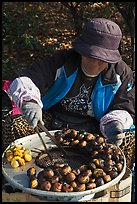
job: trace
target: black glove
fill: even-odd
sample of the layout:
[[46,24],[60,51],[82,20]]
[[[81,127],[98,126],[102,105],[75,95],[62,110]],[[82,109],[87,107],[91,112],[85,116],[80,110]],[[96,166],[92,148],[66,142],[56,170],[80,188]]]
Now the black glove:
[[113,121],[109,122],[104,125],[104,129],[105,135],[107,138],[107,142],[110,143],[120,146],[122,142],[124,137],[125,137],[125,133],[123,133],[124,126],[118,121]]

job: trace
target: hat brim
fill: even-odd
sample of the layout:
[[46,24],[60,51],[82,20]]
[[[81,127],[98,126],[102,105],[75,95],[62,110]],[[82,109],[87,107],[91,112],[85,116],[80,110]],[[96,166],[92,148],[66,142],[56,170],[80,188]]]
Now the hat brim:
[[87,43],[81,42],[73,42],[73,47],[80,55],[88,57],[92,57],[106,62],[109,63],[116,63],[120,61],[121,60],[121,56],[118,50],[112,50],[103,48],[93,45],[88,45]]

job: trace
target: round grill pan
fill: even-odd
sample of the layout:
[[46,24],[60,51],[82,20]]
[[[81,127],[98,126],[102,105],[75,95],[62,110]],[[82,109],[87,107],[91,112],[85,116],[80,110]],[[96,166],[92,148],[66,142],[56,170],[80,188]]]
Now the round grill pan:
[[57,163],[60,164],[67,164],[71,166],[73,168],[78,168],[82,165],[84,164],[88,164],[89,159],[88,161],[86,154],[81,152],[80,150],[70,147],[64,147],[65,151],[66,151],[67,155],[64,156],[61,151],[57,148],[52,148],[48,150],[53,159],[52,162],[50,159],[47,153],[45,152],[40,153],[36,158],[35,162],[37,163],[35,164],[42,168],[50,167],[51,166],[55,166],[53,165]]

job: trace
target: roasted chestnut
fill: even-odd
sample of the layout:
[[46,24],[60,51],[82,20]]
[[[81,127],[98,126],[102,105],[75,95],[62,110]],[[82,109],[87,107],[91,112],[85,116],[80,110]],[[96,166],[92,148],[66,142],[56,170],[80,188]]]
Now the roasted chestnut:
[[88,183],[87,182],[86,187],[87,190],[91,189],[96,188],[96,183]]
[[119,161],[120,156],[117,154],[113,154],[112,156],[112,160],[114,160],[117,164]]
[[92,153],[91,157],[94,158],[98,155],[99,152],[96,150],[94,150],[90,153]]
[[44,170],[43,170],[39,172],[37,176],[38,179],[40,183],[44,180],[45,182],[44,174]]
[[112,165],[111,165],[107,163],[105,163],[105,165],[103,169],[107,174],[109,172],[112,171]]
[[52,190],[55,192],[61,192],[62,188],[62,183],[57,182],[59,183],[54,183],[52,187]]
[[104,173],[105,172],[101,169],[98,168],[94,170],[93,175],[96,177],[94,178],[102,177]]
[[63,128],[62,132],[65,136],[66,135],[71,132],[71,129],[66,129],[68,128],[64,129]]
[[86,187],[87,186],[83,183],[77,183],[77,186],[74,190],[78,192],[85,191]]
[[64,176],[71,172],[72,169],[71,168],[69,165],[64,165],[60,170],[61,174]]
[[40,188],[41,190],[50,191],[52,185],[51,184],[49,181],[45,181],[40,183]]
[[87,143],[87,141],[85,140],[79,142],[79,147],[83,148],[86,147]]
[[96,163],[90,162],[92,163],[88,163],[90,164],[88,165],[91,170],[93,171],[97,168],[95,164]]
[[43,175],[45,177],[49,178],[54,176],[54,171],[50,168],[48,168],[44,170]]
[[96,179],[96,186],[98,187],[104,185],[104,181],[103,178],[100,177]]
[[107,151],[103,151],[102,154],[102,159],[107,160],[108,159],[112,159],[113,161],[112,156],[113,155],[107,152]]
[[59,176],[54,175],[54,176],[50,178],[50,182],[53,183],[51,184],[59,182]]
[[76,176],[74,173],[71,172],[67,174],[66,177],[66,181],[69,183],[75,180]]
[[85,135],[84,137],[84,134],[81,134],[79,132],[76,138],[77,139],[80,141],[83,139],[84,139]]
[[81,169],[73,169],[72,172],[73,173],[77,176],[78,175],[81,173],[80,170]]
[[89,169],[85,171],[84,174],[90,177],[92,175],[92,171]]
[[62,189],[64,192],[73,192],[73,187],[70,185],[66,183],[67,184],[63,184]]
[[71,135],[72,134],[74,138],[78,135],[78,132],[74,129],[72,129],[71,131]]
[[83,165],[79,167],[79,169],[81,173],[87,170],[87,168],[88,170],[87,165]]
[[104,175],[103,178],[105,182],[106,183],[111,181],[111,179],[110,175]]
[[117,163],[116,165],[118,173],[119,172],[121,172],[123,168],[123,165],[121,163]]
[[36,175],[36,171],[35,167],[32,167],[28,169],[27,172],[27,176],[31,177],[29,176],[35,176]]
[[100,136],[101,137],[97,137],[96,141],[100,144],[104,143],[105,142],[105,138]]
[[73,182],[70,182],[70,185],[75,189],[77,187],[77,183],[75,181],[71,181]]
[[77,139],[72,141],[71,140],[71,144],[72,146],[77,145],[79,144],[79,140]]
[[94,140],[95,138],[95,136],[93,134],[89,133],[88,132],[85,136],[86,141]]
[[38,184],[38,179],[36,178],[32,179],[30,179],[29,183],[29,187],[35,189],[37,188],[39,183]]
[[91,176],[89,179],[89,183],[95,183],[95,181],[96,179]]
[[118,176],[118,172],[116,171],[110,171],[109,174],[111,177],[111,179],[113,179],[117,177]]
[[81,174],[80,174],[77,179],[78,179],[79,183],[84,183],[84,184],[89,182],[89,176],[84,174],[85,173]]

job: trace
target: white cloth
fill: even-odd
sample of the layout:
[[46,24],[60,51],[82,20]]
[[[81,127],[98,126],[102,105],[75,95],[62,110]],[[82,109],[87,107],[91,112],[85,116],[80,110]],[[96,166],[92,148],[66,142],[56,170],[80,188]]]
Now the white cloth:
[[15,103],[18,108],[21,109],[22,105],[24,101],[28,101],[33,100],[37,102],[42,109],[43,105],[41,99],[41,95],[39,89],[37,87],[29,77],[18,77],[20,78],[16,78],[11,84],[8,90],[7,91],[9,95]]
[[122,123],[124,129],[127,129],[131,127],[132,124],[133,126],[133,120],[131,116],[127,111],[123,110],[114,110],[112,111],[111,111],[105,115],[100,119],[100,129],[103,135],[105,135],[105,131],[104,128],[106,123],[113,121],[115,121],[115,120],[120,122],[121,123]]

